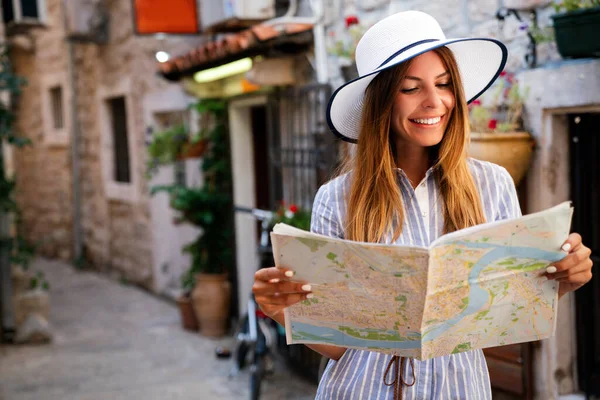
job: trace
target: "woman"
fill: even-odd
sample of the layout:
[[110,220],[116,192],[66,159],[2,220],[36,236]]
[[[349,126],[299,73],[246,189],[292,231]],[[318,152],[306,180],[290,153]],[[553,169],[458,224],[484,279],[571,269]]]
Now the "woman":
[[[469,130],[467,104],[487,89],[502,71],[506,60],[506,48],[498,41],[487,39],[446,39],[436,21],[426,14],[412,11],[395,14],[379,22],[367,31],[357,46],[356,59],[360,77],[344,85],[332,95],[327,114],[330,127],[342,139],[357,144],[345,173],[321,187],[315,198],[311,230],[322,234],[359,241],[405,244],[426,246],[442,234],[486,222],[518,217],[521,213],[513,181],[505,169],[490,163],[466,158]],[[491,399],[488,369],[481,349],[421,361],[366,351],[321,345],[309,346],[331,359],[320,383],[317,399],[388,399],[395,398],[426,399]],[[284,326],[283,309],[310,296],[310,283],[293,281],[293,271],[273,267],[256,272],[253,290],[260,307],[268,315]],[[563,247],[565,258],[547,268],[547,278],[560,280],[559,297],[591,280],[590,250],[582,244],[580,235],[571,234]]]

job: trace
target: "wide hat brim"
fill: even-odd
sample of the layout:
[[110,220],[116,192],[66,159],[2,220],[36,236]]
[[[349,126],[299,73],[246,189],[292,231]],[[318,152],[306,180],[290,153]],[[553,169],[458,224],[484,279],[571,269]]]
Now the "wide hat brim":
[[468,103],[472,102],[490,87],[505,67],[508,53],[505,45],[498,40],[486,38],[462,38],[431,41],[416,45],[392,58],[375,70],[346,83],[338,88],[331,96],[326,113],[327,122],[333,133],[344,141],[356,143],[359,137],[364,97],[366,88],[378,73],[431,50],[444,46],[448,47],[454,54],[463,83],[465,97]]

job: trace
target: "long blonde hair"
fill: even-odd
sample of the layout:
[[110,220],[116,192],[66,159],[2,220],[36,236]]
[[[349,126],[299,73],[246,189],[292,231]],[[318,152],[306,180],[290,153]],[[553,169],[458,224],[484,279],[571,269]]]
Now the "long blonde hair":
[[[380,242],[393,228],[393,241],[400,236],[404,219],[403,202],[397,179],[394,135],[391,130],[391,118],[394,99],[400,89],[400,85],[411,64],[410,60],[395,67],[383,71],[371,82],[366,90],[359,138],[354,154],[348,158],[340,172],[350,172],[351,184],[347,199],[347,209],[344,234],[347,239],[368,242]],[[456,99],[442,142],[430,149],[435,171],[434,175],[439,185],[443,201],[444,233],[450,232],[485,222],[480,198],[467,164],[466,151],[469,140],[468,110],[458,67],[451,51],[444,46],[434,50],[441,58],[450,73],[453,91]]]

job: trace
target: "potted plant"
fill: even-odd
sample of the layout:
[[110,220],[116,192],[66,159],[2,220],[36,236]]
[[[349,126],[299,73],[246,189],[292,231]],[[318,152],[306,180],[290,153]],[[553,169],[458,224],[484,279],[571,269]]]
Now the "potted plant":
[[175,162],[179,157],[183,150],[184,146],[188,140],[188,134],[184,125],[180,124],[168,128],[163,131],[155,133],[152,137],[152,139],[147,148],[148,157],[147,166],[147,174],[150,176],[156,171],[159,166],[169,164]]
[[575,58],[600,57],[600,42],[598,39],[598,32],[600,32],[600,0],[563,0],[562,2],[555,4],[555,10],[557,14],[552,16],[555,33],[555,38],[558,50],[563,58]]
[[333,40],[333,44],[329,47],[328,52],[331,55],[337,56],[337,60],[344,78],[347,81],[357,78],[358,74],[355,62],[355,50],[358,42],[366,30],[367,27],[359,23],[357,16],[350,15],[345,18],[345,23],[347,35],[342,38],[335,38],[335,32],[332,31],[329,36]]
[[171,207],[180,212],[179,221],[190,223],[200,228],[202,232],[194,241],[186,245],[183,250],[191,255],[192,263],[187,280],[193,275],[195,282],[191,297],[200,328],[200,333],[206,336],[220,336],[225,334],[229,317],[231,290],[228,273],[233,261],[232,245],[233,233],[233,214],[231,190],[231,171],[228,135],[226,127],[226,110],[224,102],[217,100],[202,100],[203,111],[212,114],[212,124],[207,132],[209,144],[202,162],[202,168],[204,175],[204,185],[200,187],[189,187],[182,185],[159,186],[153,188],[151,192],[165,191],[169,193]]
[[194,331],[198,331],[199,328],[198,321],[193,305],[191,296],[194,285],[194,276],[192,268],[189,268],[183,275],[181,278],[182,288],[182,293],[176,300],[180,313],[182,327],[187,330]]
[[522,90],[513,73],[503,71],[496,83],[491,100],[475,100],[469,106],[471,129],[471,137],[469,151],[469,155],[474,158],[492,162],[500,165],[506,168],[517,186],[527,171],[532,156],[534,141],[531,135],[523,129],[523,116],[524,100],[529,90]]
[[310,231],[311,211],[302,208],[292,203],[288,205],[285,201],[281,201],[278,209],[273,214],[273,218],[270,224],[273,226],[278,223],[283,223],[306,231]]
[[204,103],[200,102],[191,106],[200,113],[200,120],[201,128],[198,132],[191,134],[185,124],[178,124],[156,133],[152,137],[152,141],[148,144],[147,151],[148,155],[147,170],[147,174],[150,178],[159,166],[169,164],[179,160],[202,157],[208,145],[207,130],[206,125],[210,124],[211,113],[206,112]]
[[51,340],[52,336],[49,325],[49,315],[50,311],[49,294],[49,284],[43,272],[39,271],[30,278],[29,288],[25,291],[15,295],[15,322],[16,328],[15,343],[34,343],[47,342]]

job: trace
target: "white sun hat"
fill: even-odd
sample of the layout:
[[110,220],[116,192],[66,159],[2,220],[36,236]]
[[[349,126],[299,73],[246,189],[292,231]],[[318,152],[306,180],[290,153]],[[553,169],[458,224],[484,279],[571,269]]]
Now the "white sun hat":
[[487,38],[465,38],[447,39],[437,21],[430,15],[417,11],[404,11],[389,16],[378,22],[368,29],[360,40],[356,48],[355,59],[359,77],[342,85],[331,96],[326,113],[328,125],[335,134],[345,141],[356,143],[359,135],[365,91],[370,82],[382,71],[433,49],[445,46],[453,52],[462,78],[465,96],[469,104],[490,87],[502,71],[506,63],[508,53],[505,45],[498,40]]

